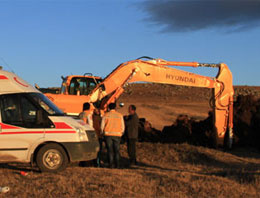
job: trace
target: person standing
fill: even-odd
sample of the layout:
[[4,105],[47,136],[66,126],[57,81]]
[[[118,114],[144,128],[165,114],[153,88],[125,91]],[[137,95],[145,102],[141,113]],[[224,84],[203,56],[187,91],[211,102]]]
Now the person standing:
[[[91,110],[91,108],[89,107],[91,107],[90,103],[84,103],[83,106],[83,111],[79,114],[79,118],[85,123],[91,126],[92,128],[93,126],[93,110]],[[86,166],[87,163],[85,161],[81,161],[79,165],[82,166]],[[95,164],[95,161],[94,162]]]
[[103,147],[103,143],[104,139],[102,134],[101,133],[101,122],[102,118],[101,116],[100,109],[95,108],[93,112],[93,128],[94,128],[99,140],[99,150],[96,161],[95,160],[95,165],[98,167],[102,166],[101,165],[101,155]]
[[89,126],[93,127],[93,112],[90,108],[90,103],[84,103],[83,106],[83,111],[79,114],[79,118],[85,122],[85,123],[91,125]]
[[126,128],[127,146],[128,153],[129,157],[130,165],[135,165],[137,164],[136,155],[136,143],[138,139],[138,130],[139,120],[138,116],[136,112],[136,106],[134,105],[130,105],[128,109],[128,111],[129,115],[126,118],[125,122]]
[[115,165],[116,168],[120,168],[120,144],[121,136],[123,135],[125,127],[123,118],[122,114],[121,114],[115,110],[116,108],[116,104],[114,103],[110,103],[108,107],[110,111],[105,113],[105,114],[102,119],[101,124],[101,132],[104,136],[106,144],[108,155],[109,166],[111,169]]

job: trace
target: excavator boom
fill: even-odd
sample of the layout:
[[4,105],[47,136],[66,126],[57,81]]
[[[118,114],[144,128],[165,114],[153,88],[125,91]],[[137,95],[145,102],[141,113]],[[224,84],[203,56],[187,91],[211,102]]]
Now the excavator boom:
[[160,83],[167,84],[182,85],[198,87],[203,87],[214,88],[214,81],[212,78],[192,73],[174,68],[168,67],[169,66],[187,66],[198,67],[200,63],[192,62],[167,62],[161,59],[156,59],[149,61],[145,61],[139,59],[131,61],[122,64],[117,67],[113,72],[108,75],[100,85],[98,85],[90,95],[90,101],[93,102],[100,100],[104,97],[110,94],[117,89],[122,88],[128,83],[141,81],[146,82]]

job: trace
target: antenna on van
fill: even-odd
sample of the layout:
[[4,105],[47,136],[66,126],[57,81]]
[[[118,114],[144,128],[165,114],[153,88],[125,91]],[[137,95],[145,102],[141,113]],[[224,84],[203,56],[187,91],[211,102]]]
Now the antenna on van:
[[[4,59],[5,58],[1,57],[0,58],[5,65],[11,70],[11,72],[15,73],[10,66]],[[1,67],[1,69],[2,69],[2,68]]]

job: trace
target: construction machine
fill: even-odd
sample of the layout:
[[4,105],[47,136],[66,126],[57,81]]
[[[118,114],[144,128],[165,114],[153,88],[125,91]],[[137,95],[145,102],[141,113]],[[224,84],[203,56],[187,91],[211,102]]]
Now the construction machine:
[[[214,111],[215,141],[216,145],[224,145],[224,138],[226,145],[230,148],[232,144],[233,134],[233,98],[234,92],[232,82],[232,74],[227,65],[223,63],[217,64],[190,62],[182,62],[168,61],[161,59],[154,59],[147,57],[142,57],[137,59],[122,63],[111,72],[105,79],[101,80],[100,78],[91,76],[85,77],[85,79],[96,83],[91,92],[82,93],[81,90],[78,92],[69,92],[76,85],[72,85],[72,80],[68,81],[69,77],[64,78],[61,94],[46,94],[55,104],[68,114],[75,115],[82,111],[83,103],[88,102],[96,105],[101,109],[106,109],[108,104],[116,101],[123,92],[125,87],[129,83],[141,81],[142,82],[147,82],[168,84],[208,88],[212,89],[213,94],[210,103]],[[208,67],[219,68],[216,77],[209,77],[181,70],[170,66],[195,67]],[[79,79],[84,79],[84,77],[78,76]]]
[[[44,90],[45,93],[45,91],[48,93],[44,94],[50,99],[64,112],[68,115],[73,116],[78,116],[82,109],[84,103],[89,101],[89,96],[93,89],[95,89],[97,85],[101,83],[102,81],[101,77],[95,76],[94,76],[90,73],[86,73],[83,75],[72,75],[64,77],[62,75],[62,84],[60,89],[58,93],[50,93],[48,89],[48,91]],[[42,90],[44,89],[39,89]]]

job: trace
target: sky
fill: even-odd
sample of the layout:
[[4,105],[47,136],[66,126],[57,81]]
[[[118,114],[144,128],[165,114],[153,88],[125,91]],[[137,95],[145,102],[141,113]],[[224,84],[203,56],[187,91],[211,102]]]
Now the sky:
[[[144,56],[172,61],[215,63],[225,62],[233,73],[233,81],[235,85],[253,85],[260,86],[260,0],[224,0],[101,0],[0,0],[0,64],[5,70],[12,71],[31,84],[37,83],[41,87],[59,87],[61,83],[61,76],[74,75],[82,75],[87,72],[97,76],[105,77],[116,67],[121,63]],[[209,68],[196,69],[188,70],[189,71],[210,76],[216,76],[216,70]]]

